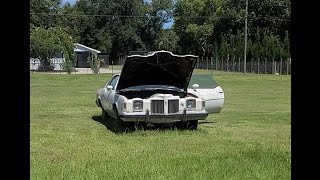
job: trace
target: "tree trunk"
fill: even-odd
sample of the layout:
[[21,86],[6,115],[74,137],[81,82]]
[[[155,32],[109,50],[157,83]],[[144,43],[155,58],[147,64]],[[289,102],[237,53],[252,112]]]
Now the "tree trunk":
[[221,65],[222,63],[221,67],[221,71],[223,71],[223,66],[224,66],[223,62],[223,58],[222,56]]
[[196,69],[199,69],[199,58],[197,58]]
[[286,62],[287,66],[287,68],[286,66],[287,70],[286,74],[288,75],[289,73],[289,58],[287,58],[287,64]]
[[206,57],[206,68],[208,71],[208,57]]
[[279,75],[283,74],[282,73],[282,57],[280,60],[280,68]]
[[216,63],[215,67],[217,67],[214,69],[218,70],[218,57],[216,55]]
[[272,74],[275,74],[275,63],[273,62],[275,62],[273,57],[272,62]]
[[264,67],[264,74],[266,74],[267,70],[266,68],[267,64],[266,66],[267,62],[267,58],[265,58]]
[[211,75],[212,77],[213,64],[213,57],[211,57],[210,60],[211,62],[210,63]]
[[232,71],[235,72],[235,56],[233,56],[232,63]]
[[204,69],[203,63],[204,65],[203,60],[203,55],[201,58],[201,69]]
[[291,74],[291,58],[289,58],[289,74]]
[[260,64],[259,61],[260,63],[260,58],[258,58],[257,71],[258,75],[260,72]]
[[250,73],[254,72],[252,71],[253,67],[253,63],[254,59],[252,58],[251,57],[250,68]]
[[227,73],[229,71],[228,66],[229,58],[229,54],[227,57],[226,68]]
[[40,65],[39,70],[42,71],[52,71],[53,70],[53,66],[52,68],[51,63],[49,58],[44,58],[46,59],[40,59]]

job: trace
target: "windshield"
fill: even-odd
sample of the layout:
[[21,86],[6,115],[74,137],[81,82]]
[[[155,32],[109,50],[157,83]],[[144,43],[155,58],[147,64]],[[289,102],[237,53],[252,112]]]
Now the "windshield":
[[218,86],[215,80],[209,75],[192,75],[192,76],[190,80],[188,88],[192,88],[192,85],[195,84],[199,84],[199,88],[201,89],[206,88],[214,88]]

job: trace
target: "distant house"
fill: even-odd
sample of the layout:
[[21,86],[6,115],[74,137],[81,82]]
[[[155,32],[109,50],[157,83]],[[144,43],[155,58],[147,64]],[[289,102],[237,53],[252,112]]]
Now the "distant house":
[[[109,55],[105,55],[101,54],[100,55],[101,51],[88,47],[79,43],[75,43],[74,46],[74,51],[76,55],[75,58],[75,67],[78,68],[89,68],[90,66],[87,61],[87,57],[88,58],[90,53],[95,53],[97,54],[99,59],[103,59],[105,63],[104,64],[104,65],[108,65],[109,63]],[[61,53],[60,53],[55,56],[56,57],[51,58],[51,63],[54,68],[54,70],[61,70],[61,64],[64,60],[63,54]],[[40,62],[38,58],[30,58],[30,70],[36,70],[39,68],[40,64]]]
[[101,51],[94,49],[78,43],[75,43],[74,51],[76,54],[76,60],[75,67],[80,68],[89,68],[90,66],[87,62],[87,58],[88,58],[90,53],[94,53],[99,54],[101,53]]

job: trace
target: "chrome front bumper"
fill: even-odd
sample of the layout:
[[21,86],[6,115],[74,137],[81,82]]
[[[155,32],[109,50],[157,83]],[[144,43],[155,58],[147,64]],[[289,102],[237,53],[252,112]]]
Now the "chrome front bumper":
[[183,121],[196,120],[204,120],[208,116],[208,112],[204,110],[200,111],[188,111],[184,110],[183,113],[162,114],[149,114],[149,111],[145,112],[126,113],[122,113],[119,115],[121,120],[131,122],[136,122],[157,123],[175,123]]

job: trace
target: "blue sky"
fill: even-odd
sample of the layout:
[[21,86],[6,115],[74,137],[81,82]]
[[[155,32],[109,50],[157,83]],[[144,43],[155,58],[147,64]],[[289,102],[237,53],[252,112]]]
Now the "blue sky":
[[[164,29],[167,29],[172,27],[174,21],[172,18],[171,22],[164,24]],[[68,2],[72,5],[74,5],[77,0],[62,0],[62,5],[63,5]],[[146,2],[150,2],[152,0],[145,0]]]
[[74,5],[77,0],[62,0],[62,5],[63,5],[68,2],[73,5]]

